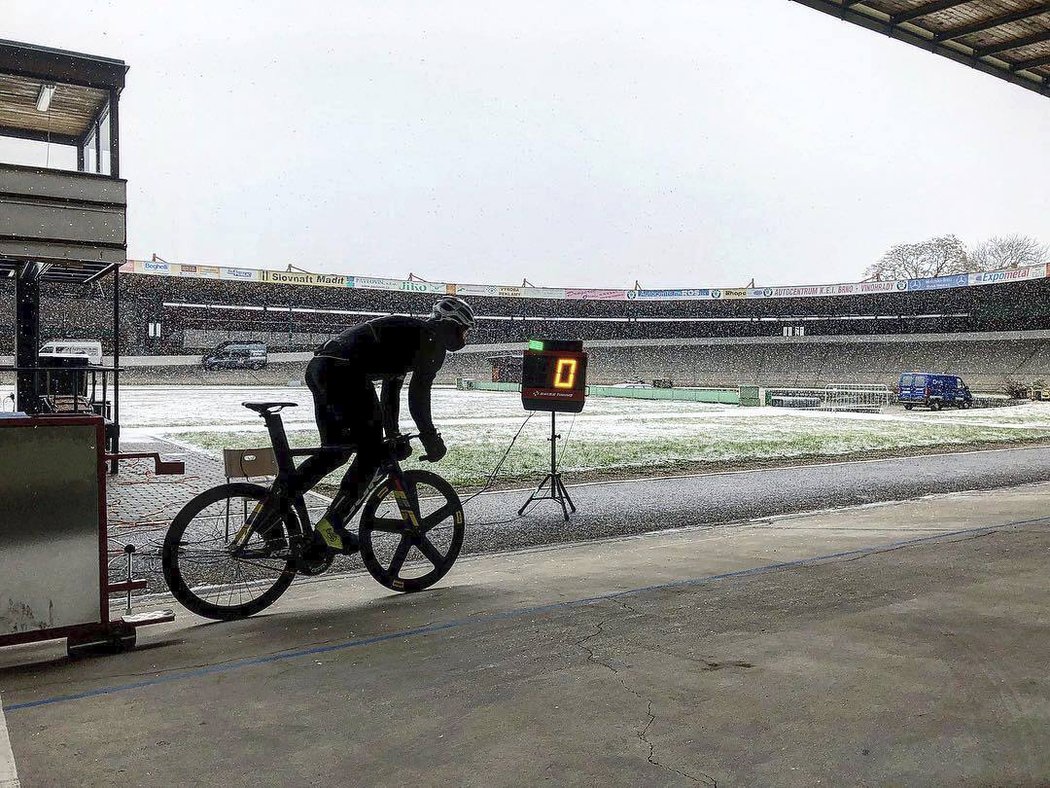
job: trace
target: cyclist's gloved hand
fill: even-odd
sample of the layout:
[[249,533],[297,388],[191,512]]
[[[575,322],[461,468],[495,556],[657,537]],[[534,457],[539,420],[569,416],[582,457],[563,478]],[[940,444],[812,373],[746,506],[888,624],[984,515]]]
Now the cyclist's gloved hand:
[[434,432],[419,435],[419,437],[426,453],[421,459],[429,462],[436,462],[443,458],[447,452],[447,450],[440,433]]
[[408,459],[412,454],[412,448],[409,439],[398,433],[391,436],[390,439],[392,442],[392,455],[398,461],[403,461]]

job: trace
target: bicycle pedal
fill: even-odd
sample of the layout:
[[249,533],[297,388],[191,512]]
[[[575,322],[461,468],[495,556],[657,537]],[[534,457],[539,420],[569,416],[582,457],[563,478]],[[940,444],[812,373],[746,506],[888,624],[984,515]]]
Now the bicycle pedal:
[[300,556],[297,562],[297,571],[302,574],[308,576],[316,576],[322,574],[330,568],[335,558],[335,553],[331,553],[320,558],[308,558]]
[[307,544],[295,559],[297,571],[308,576],[315,576],[323,573],[331,566],[337,553],[321,545],[315,544]]

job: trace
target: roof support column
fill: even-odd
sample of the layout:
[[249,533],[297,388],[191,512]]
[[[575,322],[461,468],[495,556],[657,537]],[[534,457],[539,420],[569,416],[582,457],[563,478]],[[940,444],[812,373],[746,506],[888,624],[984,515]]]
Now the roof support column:
[[[109,434],[109,451],[114,455],[119,453],[120,441],[120,403],[119,396],[120,392],[121,332],[120,303],[120,265],[113,269],[113,366],[113,399],[112,424]],[[112,459],[110,466],[110,472],[114,474],[119,470],[118,459]],[[117,166],[115,156],[111,161],[114,168]],[[111,113],[115,110],[111,106]]]
[[120,177],[119,134],[119,90],[111,89],[109,95],[109,110],[108,115],[110,147],[110,170],[109,175],[114,178]]
[[[15,367],[34,369],[38,366],[38,355],[40,335],[40,313],[39,302],[40,294],[39,265],[35,263],[26,263],[17,272],[15,280]],[[16,376],[16,409],[28,413],[38,413],[40,408],[39,387],[39,373],[35,371],[17,371]]]

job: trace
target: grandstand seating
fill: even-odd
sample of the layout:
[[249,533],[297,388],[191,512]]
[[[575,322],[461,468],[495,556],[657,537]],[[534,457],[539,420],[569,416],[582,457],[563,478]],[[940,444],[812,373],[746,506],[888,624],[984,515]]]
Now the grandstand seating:
[[[582,300],[480,297],[470,299],[481,319],[466,351],[448,364],[447,375],[488,376],[487,356],[514,348],[535,335],[584,338],[593,354],[591,381],[602,382],[668,377],[684,385],[795,385],[852,380],[891,383],[899,371],[912,368],[951,371],[990,387],[1008,377],[1026,381],[1050,378],[1050,345],[1040,333],[1007,338],[1002,332],[1050,332],[1050,280],[1041,279],[984,286],[826,297],[706,300]],[[121,277],[122,353],[133,356],[198,354],[226,339],[264,341],[275,351],[307,352],[329,336],[375,315],[392,313],[427,314],[435,295],[423,293],[126,274]],[[108,352],[112,344],[111,283],[87,285],[46,284],[41,292],[44,337],[101,337]],[[0,281],[0,355],[11,355],[13,338],[13,285]],[[805,337],[782,337],[785,326],[803,326]],[[150,338],[147,325],[160,322],[163,336]],[[297,375],[293,361],[277,370],[280,375]]]
[[[589,382],[609,383],[670,377],[677,385],[720,386],[754,385],[765,386],[806,386],[859,382],[893,385],[902,371],[917,370],[958,374],[979,391],[999,391],[1007,381],[1050,381],[1050,339],[1045,337],[1020,340],[953,338],[940,334],[935,341],[924,337],[915,341],[889,342],[875,336],[848,342],[832,342],[817,338],[795,343],[753,341],[738,344],[678,345],[671,347],[590,345]],[[446,382],[458,377],[489,378],[487,353],[462,353],[452,358],[444,370]]]

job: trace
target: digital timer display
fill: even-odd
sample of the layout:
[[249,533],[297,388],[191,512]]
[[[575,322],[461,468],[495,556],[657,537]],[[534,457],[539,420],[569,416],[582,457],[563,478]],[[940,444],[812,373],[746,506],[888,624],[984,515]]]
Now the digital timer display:
[[579,412],[583,409],[586,392],[586,378],[587,354],[582,351],[582,341],[531,340],[524,354],[522,370],[522,405],[528,410],[560,412]]

